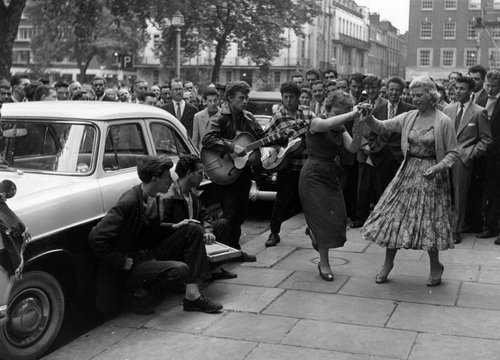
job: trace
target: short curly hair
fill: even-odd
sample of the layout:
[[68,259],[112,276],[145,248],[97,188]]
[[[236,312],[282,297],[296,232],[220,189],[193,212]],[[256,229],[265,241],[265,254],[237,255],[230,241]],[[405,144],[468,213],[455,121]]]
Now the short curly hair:
[[410,90],[412,90],[416,88],[422,88],[429,94],[431,99],[431,103],[434,105],[438,102],[439,96],[439,92],[437,91],[437,87],[435,83],[430,77],[423,75],[424,76],[419,76],[413,79],[410,84],[409,86]]
[[185,177],[186,176],[188,171],[194,172],[196,169],[196,165],[202,163],[200,158],[195,155],[191,154],[189,155],[180,157],[180,158],[176,165],[175,170],[176,174],[181,178]]
[[251,91],[251,89],[247,82],[243,81],[235,81],[227,84],[225,93],[224,98],[225,96],[225,100],[229,100],[231,97],[235,96],[237,92],[241,92],[246,95]]

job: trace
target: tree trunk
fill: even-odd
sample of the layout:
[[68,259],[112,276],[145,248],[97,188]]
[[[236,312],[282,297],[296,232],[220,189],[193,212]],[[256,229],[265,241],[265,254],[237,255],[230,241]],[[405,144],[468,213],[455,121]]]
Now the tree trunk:
[[[10,71],[12,64],[12,48],[16,38],[21,16],[25,6],[26,0],[2,0],[0,3],[0,79],[5,78],[10,79]],[[6,7],[6,3],[10,3],[10,6]]]
[[225,56],[226,46],[226,42],[225,38],[218,40],[217,43],[215,50],[214,65],[212,70],[211,81],[214,84],[218,82],[219,78],[220,69]]

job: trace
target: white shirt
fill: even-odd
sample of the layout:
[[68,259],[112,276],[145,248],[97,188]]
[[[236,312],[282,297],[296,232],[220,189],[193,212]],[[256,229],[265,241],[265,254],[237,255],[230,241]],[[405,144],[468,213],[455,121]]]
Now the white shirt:
[[181,113],[180,115],[181,117],[184,111],[186,102],[183,99],[179,102],[172,100],[174,107],[174,111],[177,116],[177,104],[180,104],[180,109]]

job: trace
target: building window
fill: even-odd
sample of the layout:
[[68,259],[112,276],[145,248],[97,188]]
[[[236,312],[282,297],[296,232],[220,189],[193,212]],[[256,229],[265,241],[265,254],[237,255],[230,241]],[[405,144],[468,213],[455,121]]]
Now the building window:
[[469,0],[468,7],[469,10],[480,10],[481,6],[481,0]]
[[474,27],[474,23],[473,21],[469,21],[467,24],[467,39],[476,39],[477,37],[477,33]]
[[496,10],[500,10],[500,0],[493,0],[493,9]]
[[227,71],[226,74],[226,82],[231,82],[232,80],[232,73],[231,71]]
[[478,50],[476,49],[465,49],[465,61],[464,66],[467,67],[473,66],[477,64],[478,64]]
[[433,10],[433,0],[421,0],[421,10]]
[[31,28],[19,28],[17,34],[17,36],[16,40],[19,41],[29,41],[32,39],[33,31]]
[[494,40],[500,39],[500,26],[496,25],[498,26],[493,26],[491,29],[491,35]]
[[426,67],[430,67],[431,65],[432,51],[432,49],[418,49],[417,56],[417,62],[418,66]]
[[447,10],[456,10],[457,8],[457,0],[445,0],[444,9]]
[[500,50],[499,50],[495,48],[490,48],[489,50],[488,57],[489,61],[488,62],[490,68],[499,68],[500,66]]
[[274,72],[274,82],[278,84],[282,83],[281,82],[281,72]]
[[455,39],[456,35],[456,23],[454,22],[445,22],[444,25],[443,34],[443,38],[446,39]]
[[430,22],[425,21],[421,23],[420,36],[421,39],[431,39],[432,37],[432,23]]
[[444,67],[455,67],[456,65],[456,49],[441,49],[441,66]]

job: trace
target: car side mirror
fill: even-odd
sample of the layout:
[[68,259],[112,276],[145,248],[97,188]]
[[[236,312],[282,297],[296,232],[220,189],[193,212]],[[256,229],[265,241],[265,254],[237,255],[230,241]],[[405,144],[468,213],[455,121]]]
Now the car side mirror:
[[5,199],[9,199],[15,196],[15,195],[17,191],[17,187],[14,182],[13,182],[9,180],[4,180],[0,182],[0,196],[1,196]]

